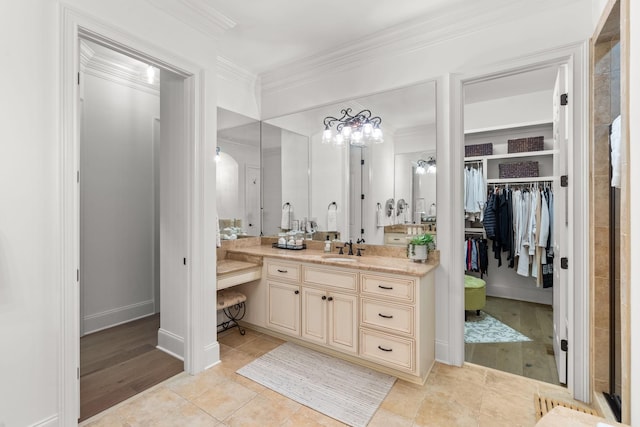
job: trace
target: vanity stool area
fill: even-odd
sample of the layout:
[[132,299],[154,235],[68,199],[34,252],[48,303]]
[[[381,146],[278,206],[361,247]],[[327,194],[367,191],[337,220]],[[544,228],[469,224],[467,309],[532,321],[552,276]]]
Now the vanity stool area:
[[262,266],[258,263],[229,259],[222,259],[217,261],[217,304],[216,309],[221,310],[225,318],[216,325],[223,331],[235,327],[237,327],[241,335],[245,335],[245,330],[239,325],[238,321],[242,320],[246,313],[246,303],[247,297],[235,287],[238,285],[260,279]]

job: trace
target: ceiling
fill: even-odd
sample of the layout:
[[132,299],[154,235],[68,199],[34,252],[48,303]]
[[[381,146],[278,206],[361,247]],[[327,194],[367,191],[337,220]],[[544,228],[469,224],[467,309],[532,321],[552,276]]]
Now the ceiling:
[[297,60],[344,47],[374,34],[418,20],[449,13],[462,8],[484,4],[488,9],[511,3],[515,0],[397,0],[393,1],[337,0],[246,0],[242,1],[216,0],[207,0],[207,4],[236,23],[234,27],[224,32],[218,45],[221,56],[255,73],[260,74]]

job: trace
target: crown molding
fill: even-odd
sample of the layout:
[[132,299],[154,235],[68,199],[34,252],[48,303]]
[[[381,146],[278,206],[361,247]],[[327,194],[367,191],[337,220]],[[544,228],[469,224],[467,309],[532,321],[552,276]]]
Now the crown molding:
[[[263,93],[266,95],[312,83],[328,75],[346,71],[385,58],[385,60],[424,49],[428,46],[438,44],[474,33],[491,27],[515,16],[523,16],[527,7],[540,11],[554,3],[554,0],[540,0],[534,4],[524,6],[519,2],[506,2],[500,7],[488,9],[482,4],[461,4],[444,10],[436,16],[421,17],[356,40],[341,48],[322,51],[296,61],[281,65],[273,70],[260,74]],[[567,4],[573,3],[579,0],[564,0],[560,3]]]
[[206,0],[146,0],[152,5],[207,36],[215,38],[219,37],[226,31],[235,27],[236,22],[209,5]]
[[222,56],[217,56],[217,77],[232,82],[238,82],[244,85],[252,85],[259,84],[261,79],[258,75]]
[[[82,71],[87,74],[100,78],[138,90],[158,96],[160,95],[159,84],[159,77],[157,74],[153,83],[148,83],[146,76],[146,66],[136,67],[124,63],[114,56],[97,53],[87,46],[87,50],[94,53],[86,63]],[[87,44],[81,43],[81,56],[82,58],[82,47]]]
[[80,62],[81,70],[84,71],[87,65],[95,55],[95,51],[85,42],[81,40],[80,45]]

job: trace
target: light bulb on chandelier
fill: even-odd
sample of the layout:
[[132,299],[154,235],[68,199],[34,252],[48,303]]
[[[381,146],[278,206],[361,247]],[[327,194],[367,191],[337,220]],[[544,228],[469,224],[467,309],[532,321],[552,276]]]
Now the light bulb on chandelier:
[[[370,110],[363,110],[353,116],[351,113],[351,107],[341,110],[342,117],[338,118],[331,116],[325,117],[324,122],[325,128],[322,135],[322,143],[338,146],[354,145],[355,146],[365,146],[371,143],[375,144],[384,142],[382,129],[380,127],[381,121],[381,117],[373,117]],[[335,132],[333,127],[335,124]]]

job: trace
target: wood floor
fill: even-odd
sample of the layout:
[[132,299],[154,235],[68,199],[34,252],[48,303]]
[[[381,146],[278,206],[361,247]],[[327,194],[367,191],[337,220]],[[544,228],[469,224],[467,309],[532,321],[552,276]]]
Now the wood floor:
[[80,422],[157,384],[183,371],[183,362],[157,349],[157,334],[160,324],[160,314],[141,319],[82,337],[80,342],[81,354],[80,380],[81,410]]
[[553,349],[553,315],[552,306],[493,297],[488,297],[484,311],[504,323],[532,339],[530,342],[506,343],[491,343],[473,344],[465,343],[465,361],[479,365],[558,385],[560,384],[558,377]]

